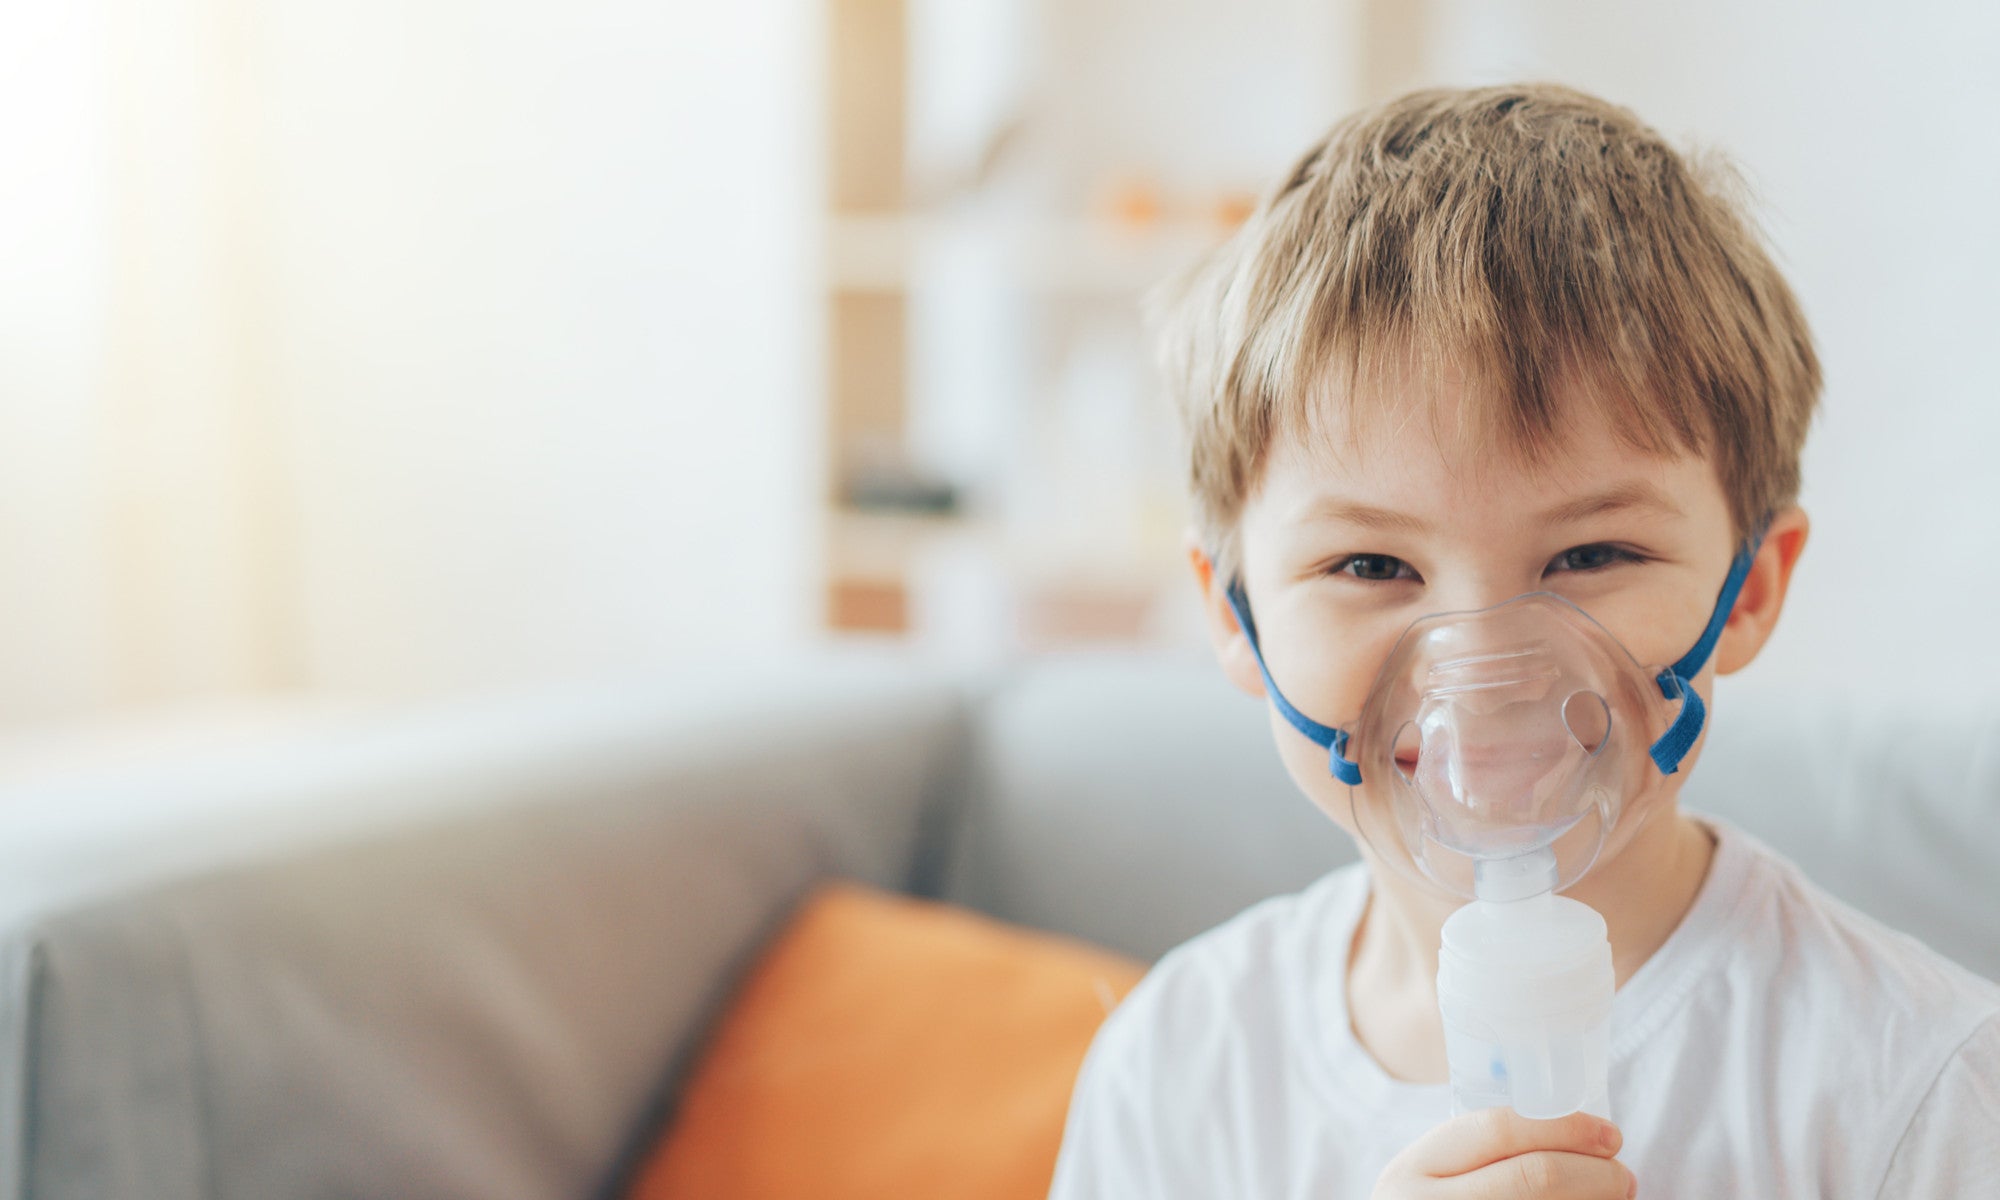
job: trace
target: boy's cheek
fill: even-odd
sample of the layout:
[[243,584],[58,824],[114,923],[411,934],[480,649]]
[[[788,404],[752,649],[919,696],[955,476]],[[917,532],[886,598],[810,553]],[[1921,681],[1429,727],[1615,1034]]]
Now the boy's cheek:
[[1327,751],[1302,736],[1272,709],[1271,714],[1272,731],[1284,766],[1296,785],[1314,805],[1351,836],[1357,836],[1350,807],[1349,787],[1331,775]]
[[1653,671],[1675,663],[1691,649],[1705,627],[1715,599],[1696,584],[1692,587],[1640,596],[1625,607],[1632,611],[1613,613],[1608,619],[1592,613],[1642,669]]
[[1306,620],[1301,613],[1281,612],[1264,647],[1267,666],[1287,699],[1311,719],[1352,732],[1383,664],[1408,626],[1408,620],[1401,616],[1365,621],[1343,620],[1325,615]]
[[[1267,663],[1285,698],[1311,719],[1355,734],[1360,715],[1381,669],[1408,622],[1380,619],[1372,629],[1366,623],[1285,619],[1277,631],[1278,659]],[[1350,835],[1355,834],[1348,786],[1332,776],[1328,751],[1294,729],[1266,698],[1266,709],[1274,740],[1289,775],[1306,796]],[[1348,745],[1349,756],[1362,752],[1357,740]]]

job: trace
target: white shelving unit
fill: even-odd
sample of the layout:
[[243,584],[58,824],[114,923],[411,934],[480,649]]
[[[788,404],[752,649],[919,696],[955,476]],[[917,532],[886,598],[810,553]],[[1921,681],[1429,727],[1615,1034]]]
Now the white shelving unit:
[[825,518],[827,629],[927,639],[976,656],[1071,642],[1149,640],[1157,598],[1187,583],[1178,543],[1185,516],[1174,418],[1155,377],[1138,312],[1140,296],[1226,237],[1266,180],[1344,101],[1346,5],[1307,9],[1286,0],[1247,0],[1224,11],[1164,10],[1140,0],[828,0],[828,184],[823,256],[828,336],[829,479]]

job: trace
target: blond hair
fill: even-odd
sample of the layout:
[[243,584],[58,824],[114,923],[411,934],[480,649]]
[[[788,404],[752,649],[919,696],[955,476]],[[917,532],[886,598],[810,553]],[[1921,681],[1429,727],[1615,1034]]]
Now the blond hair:
[[1739,537],[1797,498],[1801,448],[1821,383],[1819,364],[1799,305],[1741,211],[1739,180],[1721,159],[1685,160],[1630,111],[1561,85],[1534,84],[1415,92],[1344,119],[1306,153],[1228,242],[1149,298],[1163,368],[1183,422],[1196,527],[1222,579],[1239,569],[1236,525],[1275,434],[1311,435],[1318,406],[1334,396],[1354,405],[1399,369],[1456,373],[1475,402],[1460,406],[1461,435],[1496,440],[1539,463],[1562,439],[1559,396],[1589,396],[1628,443],[1651,452],[1707,453],[1715,464]]

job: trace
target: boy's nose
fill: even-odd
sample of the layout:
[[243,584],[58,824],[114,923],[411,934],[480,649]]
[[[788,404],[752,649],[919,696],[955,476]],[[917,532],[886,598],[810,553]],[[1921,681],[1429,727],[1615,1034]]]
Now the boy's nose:
[[1474,611],[1488,609],[1534,591],[1543,590],[1541,579],[1496,575],[1434,582],[1431,593],[1437,604],[1436,611]]

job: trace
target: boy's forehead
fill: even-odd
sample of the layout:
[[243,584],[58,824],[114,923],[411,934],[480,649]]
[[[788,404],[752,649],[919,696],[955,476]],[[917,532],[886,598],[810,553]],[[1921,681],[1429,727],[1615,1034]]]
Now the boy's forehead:
[[1464,513],[1468,507],[1525,518],[1561,511],[1565,503],[1618,493],[1632,500],[1648,492],[1674,510],[1727,508],[1719,477],[1705,457],[1685,452],[1661,453],[1641,448],[1619,433],[1602,404],[1575,397],[1561,406],[1549,434],[1532,445],[1502,432],[1466,391],[1447,386],[1410,390],[1399,394],[1341,397],[1315,405],[1303,428],[1274,428],[1259,483],[1268,504],[1290,518],[1324,510],[1328,497],[1406,513]]

